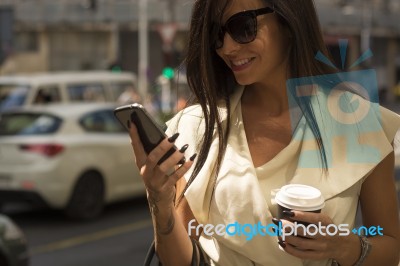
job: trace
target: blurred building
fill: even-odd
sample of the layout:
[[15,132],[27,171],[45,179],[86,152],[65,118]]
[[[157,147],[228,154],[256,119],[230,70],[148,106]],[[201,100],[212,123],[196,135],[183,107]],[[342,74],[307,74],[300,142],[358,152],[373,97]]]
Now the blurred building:
[[374,56],[361,67],[375,68],[378,78],[378,88],[379,86],[382,101],[388,100],[391,101],[394,97],[392,89],[400,80],[400,0],[315,0],[325,36],[325,41],[334,56],[337,60],[336,65],[340,67],[340,54],[337,42],[338,39],[344,38],[349,40],[349,54],[346,61],[346,67],[351,66],[359,57],[364,52],[369,48],[373,51]]
[[[106,69],[116,65],[137,73],[138,67],[138,8],[139,0],[0,0],[0,65],[0,72],[18,72],[93,69]],[[383,91],[393,87],[400,79],[400,0],[315,0],[325,36],[325,40],[335,58],[340,58],[337,40],[343,38],[349,39],[349,55],[345,66],[350,66],[368,46],[374,53],[374,57],[367,62],[369,66],[376,69],[379,77],[379,87]],[[193,0],[148,0],[149,40],[149,79],[154,80],[166,65],[177,66],[182,58],[185,47],[189,19]],[[171,44],[167,45],[159,33],[163,30],[169,31],[169,35],[174,37]],[[1,17],[12,16],[12,30],[7,29],[7,25]]]
[[[138,0],[0,0],[0,10],[13,10],[13,47],[12,52],[8,52],[14,68],[8,70],[18,72],[68,70],[101,69],[107,69],[118,64],[122,69],[137,72],[138,58]],[[177,65],[179,59],[174,58],[181,56],[184,47],[191,5],[185,0],[173,0],[175,6],[171,6],[172,0],[148,0],[149,36],[149,75],[155,77],[160,74],[166,60],[170,65]],[[173,20],[174,42],[169,53],[164,52],[163,43],[159,32],[162,24]],[[0,24],[0,29],[5,25]]]

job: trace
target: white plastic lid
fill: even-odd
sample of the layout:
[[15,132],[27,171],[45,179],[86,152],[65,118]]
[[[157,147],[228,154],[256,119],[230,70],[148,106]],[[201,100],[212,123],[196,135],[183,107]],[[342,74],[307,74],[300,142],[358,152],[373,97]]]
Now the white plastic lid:
[[289,209],[303,211],[312,211],[319,210],[323,208],[325,204],[324,199],[320,191],[316,188],[310,186],[299,184],[290,184],[282,187],[276,195],[275,200],[281,206]]

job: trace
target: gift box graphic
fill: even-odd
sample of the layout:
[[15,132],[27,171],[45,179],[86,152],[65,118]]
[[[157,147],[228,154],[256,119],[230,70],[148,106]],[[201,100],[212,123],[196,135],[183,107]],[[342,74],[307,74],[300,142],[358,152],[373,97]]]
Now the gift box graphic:
[[[375,69],[369,69],[357,71],[340,72],[324,75],[291,79],[287,81],[287,89],[289,101],[290,115],[294,140],[300,141],[305,145],[313,143],[311,148],[301,150],[298,166],[302,168],[321,168],[321,158],[315,135],[309,127],[305,127],[307,118],[311,118],[316,121],[320,132],[328,167],[334,167],[336,158],[341,155],[341,160],[345,159],[349,163],[377,163],[382,159],[379,147],[375,147],[365,140],[375,135],[378,136],[382,131],[380,120],[378,89]],[[343,70],[347,49],[347,40],[339,40]],[[355,67],[373,55],[369,49],[351,67]],[[316,59],[332,67],[337,68],[320,52],[316,54]]]

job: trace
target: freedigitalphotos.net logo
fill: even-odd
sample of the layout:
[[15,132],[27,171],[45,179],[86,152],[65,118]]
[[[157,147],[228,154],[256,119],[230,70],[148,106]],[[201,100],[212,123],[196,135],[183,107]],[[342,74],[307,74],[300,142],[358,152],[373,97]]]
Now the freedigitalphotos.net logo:
[[327,235],[332,236],[337,235],[342,236],[346,236],[352,233],[357,235],[372,236],[383,235],[383,228],[379,226],[374,226],[368,227],[362,226],[358,228],[353,228],[351,231],[348,224],[341,224],[337,225],[333,224],[327,225],[322,225],[320,221],[318,224],[311,224],[305,225],[301,223],[295,222],[292,224],[284,224],[280,223],[277,225],[272,223],[264,225],[260,222],[256,224],[243,224],[236,222],[225,225],[221,224],[214,225],[212,224],[202,224],[194,225],[197,220],[193,219],[188,223],[188,233],[190,237],[194,233],[198,237],[201,233],[212,238],[213,235],[223,236],[227,235],[232,237],[237,236],[245,236],[247,241],[251,240],[256,236],[267,236],[276,237],[280,236],[284,241],[286,237],[291,235],[298,236],[311,237],[318,234],[323,236]]
[[[382,128],[379,122],[380,118],[378,88],[375,70],[370,69],[357,71],[342,72],[320,52],[317,52],[316,59],[336,69],[337,73],[324,75],[298,78],[287,80],[287,87],[293,135],[293,139],[304,142],[316,142],[316,137],[309,131],[303,132],[299,124],[305,123],[304,110],[308,108],[307,103],[311,103],[316,122],[321,129],[321,137],[324,147],[328,167],[332,167],[336,157],[340,157],[348,163],[377,163],[382,160],[379,148],[371,146],[361,140],[364,138],[382,132]],[[319,152],[317,148],[302,151],[299,158],[299,168],[320,168]],[[345,66],[348,44],[348,40],[340,40],[339,44],[343,71]],[[350,68],[355,67],[372,56],[372,52],[368,49]],[[335,150],[335,144],[338,140],[345,144],[345,152]]]

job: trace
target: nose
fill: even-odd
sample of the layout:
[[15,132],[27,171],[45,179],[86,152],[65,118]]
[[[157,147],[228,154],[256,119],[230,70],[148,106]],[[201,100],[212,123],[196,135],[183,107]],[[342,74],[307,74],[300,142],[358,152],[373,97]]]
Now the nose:
[[235,41],[231,36],[229,33],[225,33],[223,41],[223,46],[221,47],[221,51],[222,53],[227,55],[232,54],[236,52],[240,49],[240,44]]

